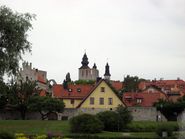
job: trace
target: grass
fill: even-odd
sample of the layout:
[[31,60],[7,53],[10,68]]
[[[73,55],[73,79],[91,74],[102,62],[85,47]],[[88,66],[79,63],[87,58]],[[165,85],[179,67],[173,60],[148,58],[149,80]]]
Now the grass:
[[[8,131],[12,133],[22,133],[32,135],[38,134],[36,135],[46,134],[50,132],[56,134],[61,134],[65,136],[76,135],[84,135],[82,134],[74,134],[70,133],[70,129],[69,122],[67,121],[49,121],[31,120],[0,120],[0,131]],[[156,130],[154,130],[149,132],[142,131],[138,132],[107,132],[105,131],[101,133],[93,134],[95,135],[106,138],[107,137],[111,138],[116,137],[135,138],[144,138],[148,139],[157,138],[157,136],[155,132],[154,131]],[[129,126],[135,129],[138,128],[147,128],[152,127],[151,129],[155,128],[157,126],[161,126],[159,125],[165,124],[169,126],[177,126],[177,122],[164,122],[160,123],[156,122],[144,122],[140,121],[142,122],[132,122]]]
[[69,126],[68,121],[47,121],[29,120],[5,120],[3,121],[4,120],[0,121],[0,131],[8,131],[13,133],[17,133],[34,134],[47,134],[49,132],[60,133],[65,134],[69,134]]

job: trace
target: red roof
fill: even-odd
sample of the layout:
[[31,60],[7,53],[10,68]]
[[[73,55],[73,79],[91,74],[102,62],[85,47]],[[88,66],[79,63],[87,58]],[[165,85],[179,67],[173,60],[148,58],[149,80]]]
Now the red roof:
[[160,99],[167,99],[167,98],[166,94],[158,90],[155,90],[151,92],[147,89],[146,90],[138,93],[134,92],[127,92],[123,94],[123,98],[122,98],[124,103],[128,106],[136,106],[138,105],[144,107],[149,107],[154,106],[152,105]]
[[153,85],[157,86],[161,88],[168,89],[170,89],[176,86],[181,87],[179,88],[185,89],[185,82],[182,80],[158,80],[154,81],[144,81],[139,84],[139,88],[143,90],[145,88],[148,86]]
[[111,83],[112,87],[113,87],[118,91],[122,89],[123,87],[123,83],[119,81],[111,81]]
[[93,85],[78,85],[70,84],[68,85],[68,89],[64,89],[63,86],[64,85],[58,84],[54,84],[52,89],[53,91],[53,93],[54,97],[61,98],[71,98],[82,99],[89,94],[90,91],[93,87]]

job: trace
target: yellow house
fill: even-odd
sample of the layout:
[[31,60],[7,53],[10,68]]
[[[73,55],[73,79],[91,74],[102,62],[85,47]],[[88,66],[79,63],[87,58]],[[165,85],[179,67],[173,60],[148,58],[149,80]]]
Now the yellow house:
[[107,109],[111,110],[116,108],[119,105],[126,106],[123,103],[116,94],[106,81],[107,80],[101,79],[96,85],[90,92],[82,101],[78,106],[78,108],[97,109]]

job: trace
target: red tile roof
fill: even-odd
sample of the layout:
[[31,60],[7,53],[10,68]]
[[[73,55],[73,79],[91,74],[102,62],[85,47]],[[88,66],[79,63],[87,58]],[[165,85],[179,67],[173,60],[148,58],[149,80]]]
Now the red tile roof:
[[185,82],[182,80],[158,80],[154,81],[144,81],[139,84],[139,89],[143,90],[144,89],[148,86],[153,85],[157,86],[166,90],[170,90],[170,89],[175,87],[176,86],[184,90],[185,90]]
[[[138,105],[144,107],[149,107],[154,106],[152,105],[160,99],[167,99],[167,95],[164,93],[158,90],[154,89],[154,91],[149,91],[147,88],[146,90],[138,93],[134,92],[128,92],[123,94],[123,98],[122,98],[124,103],[128,106],[136,106]],[[140,103],[136,101],[138,100],[139,98],[141,102]]]
[[71,98],[82,99],[89,94],[90,91],[93,87],[93,85],[78,85],[70,84],[68,85],[68,89],[64,89],[63,86],[64,85],[58,84],[54,84],[52,89],[53,91],[53,93],[54,97],[61,98]]
[[111,81],[111,83],[112,87],[113,87],[118,91],[122,89],[123,87],[123,83],[119,81]]

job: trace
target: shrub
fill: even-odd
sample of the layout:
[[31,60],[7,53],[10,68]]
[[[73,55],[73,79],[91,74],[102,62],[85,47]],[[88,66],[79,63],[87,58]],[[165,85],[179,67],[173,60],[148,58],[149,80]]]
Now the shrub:
[[113,111],[103,111],[105,112],[101,112],[97,114],[97,116],[100,120],[101,121],[103,122],[104,126],[104,130],[109,131],[119,131],[120,129],[120,115],[117,113]]
[[120,122],[119,120],[120,124],[120,129],[122,130],[126,128],[129,123],[131,123],[131,122],[133,118],[130,111],[125,107],[124,107],[121,105],[119,105],[116,110],[116,111],[120,116]]
[[167,132],[168,137],[172,136],[173,132],[173,131],[172,127],[168,126],[163,126],[165,125],[158,127],[156,130],[157,136],[158,134],[161,138],[162,137],[162,133],[165,132]]
[[72,132],[81,133],[97,133],[102,131],[103,129],[103,124],[96,116],[88,114],[81,114],[83,115],[79,115],[70,119],[70,123],[71,129]]
[[15,136],[13,134],[6,132],[2,131],[1,133],[0,131],[0,139],[15,139]]

